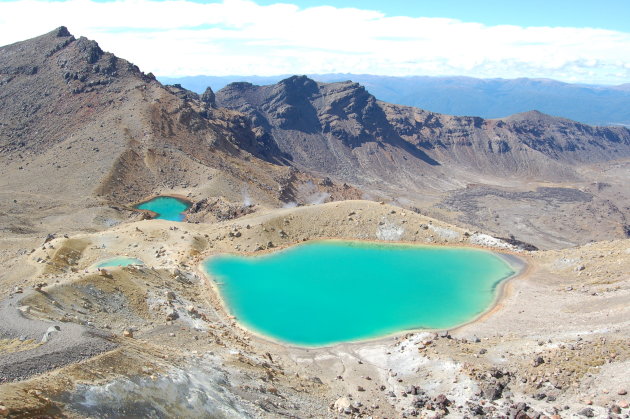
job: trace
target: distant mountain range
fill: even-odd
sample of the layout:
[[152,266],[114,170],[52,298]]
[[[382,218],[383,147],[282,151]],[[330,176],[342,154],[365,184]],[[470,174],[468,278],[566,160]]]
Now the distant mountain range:
[[[439,113],[464,116],[479,116],[485,118],[499,118],[518,113],[536,110],[548,114],[567,118],[594,125],[623,125],[630,126],[630,83],[618,86],[603,86],[572,84],[546,79],[480,79],[465,77],[431,77],[427,76],[397,77],[352,74],[315,74],[308,77],[321,82],[337,82],[350,80],[364,85],[370,93],[380,100],[392,103],[416,107]],[[244,81],[259,85],[275,84],[290,75],[276,76],[196,76],[176,78],[166,77],[158,77],[160,81],[166,84],[180,84],[185,88],[201,94],[208,86],[216,91],[233,82]]]

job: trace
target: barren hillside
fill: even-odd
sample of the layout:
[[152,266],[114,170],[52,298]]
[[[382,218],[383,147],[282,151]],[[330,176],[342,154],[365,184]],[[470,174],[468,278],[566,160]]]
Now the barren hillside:
[[[515,115],[505,119],[489,120],[473,117],[457,117],[381,102],[356,83],[318,83],[304,76],[295,76],[269,86],[257,86],[247,83],[234,83],[217,92],[217,104],[248,114],[259,138],[271,147],[281,150],[277,157],[302,170],[324,173],[341,182],[353,183],[365,190],[367,198],[373,192],[387,193],[392,201],[451,221],[481,228],[506,237],[512,236],[540,247],[564,247],[612,236],[625,237],[629,201],[627,192],[623,192],[624,176],[612,176],[592,169],[594,165],[615,161],[626,162],[630,155],[630,130],[620,127],[594,127],[536,112]],[[560,221],[546,218],[551,213],[566,219]],[[500,196],[500,202],[486,200],[487,195]]]

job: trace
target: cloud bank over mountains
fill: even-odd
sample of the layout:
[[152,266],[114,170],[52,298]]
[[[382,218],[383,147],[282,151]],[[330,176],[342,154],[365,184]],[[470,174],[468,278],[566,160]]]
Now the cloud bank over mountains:
[[259,5],[250,0],[230,0],[205,4],[186,0],[172,1],[126,0],[100,2],[87,0],[48,1],[30,0],[0,1],[0,44],[7,44],[38,35],[61,25],[67,26],[73,34],[86,36],[98,41],[102,47],[139,65],[142,70],[165,76],[252,74],[265,75],[303,73],[360,73],[402,76],[407,75],[465,75],[475,77],[539,77],[586,83],[620,84],[630,82],[630,33],[594,28],[494,26],[443,18],[405,17],[389,17],[377,11],[322,6],[302,9],[292,4]]

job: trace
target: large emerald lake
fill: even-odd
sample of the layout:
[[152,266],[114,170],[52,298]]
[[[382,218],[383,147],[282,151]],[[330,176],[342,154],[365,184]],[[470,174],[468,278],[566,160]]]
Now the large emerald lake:
[[373,338],[410,329],[442,329],[451,328],[471,320],[489,308],[495,299],[499,282],[515,274],[515,269],[502,258],[490,252],[474,249],[385,244],[339,241],[320,241],[295,246],[278,252],[253,257],[230,255],[220,255],[205,261],[203,267],[216,283],[229,311],[248,329],[286,343],[307,346],[319,346],[342,342]]
[[160,196],[137,205],[136,208],[144,210],[148,210],[156,213],[155,219],[163,219],[173,221],[183,221],[185,217],[184,212],[190,207],[190,203],[174,197],[166,196]]

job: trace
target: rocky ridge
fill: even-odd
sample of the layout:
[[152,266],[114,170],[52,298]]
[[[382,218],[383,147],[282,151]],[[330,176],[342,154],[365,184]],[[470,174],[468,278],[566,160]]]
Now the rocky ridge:
[[[233,83],[216,93],[216,104],[248,114],[257,136],[271,149],[277,146],[279,159],[303,171],[325,174],[336,181],[353,184],[365,191],[364,198],[378,192],[405,207],[418,209],[426,214],[485,230],[502,237],[512,237],[542,248],[556,248],[585,243],[605,237],[625,237],[626,212],[630,205],[630,195],[623,191],[624,173],[610,177],[596,165],[626,164],[630,155],[630,130],[622,127],[594,127],[534,111],[493,120],[445,115],[379,101],[356,82],[318,83],[304,76],[294,76],[270,86],[257,86],[247,83]],[[483,198],[479,212],[472,207],[475,200],[460,200],[474,188],[492,190],[501,200]],[[561,197],[589,193],[588,205],[580,199],[569,202]],[[557,222],[546,217],[567,214],[567,224],[560,229]],[[524,196],[531,196],[525,208],[517,214],[512,211],[513,207],[521,207]],[[562,211],[555,211],[556,204],[549,188],[555,188]],[[504,217],[498,223],[496,211]]]
[[524,176],[541,180],[565,179],[574,174],[571,165],[630,157],[630,130],[622,127],[593,127],[565,119],[553,117],[534,111],[494,120],[486,120],[476,117],[460,117],[445,115],[379,101],[356,82],[318,83],[305,76],[293,76],[274,85],[256,86],[246,83],[233,83],[220,90],[216,96],[217,104],[249,115],[253,125],[271,137],[283,153],[289,155],[291,161],[309,169],[329,173],[362,183],[379,173],[382,181],[396,184],[395,174],[417,178],[435,171],[458,169],[469,171],[469,175]]

